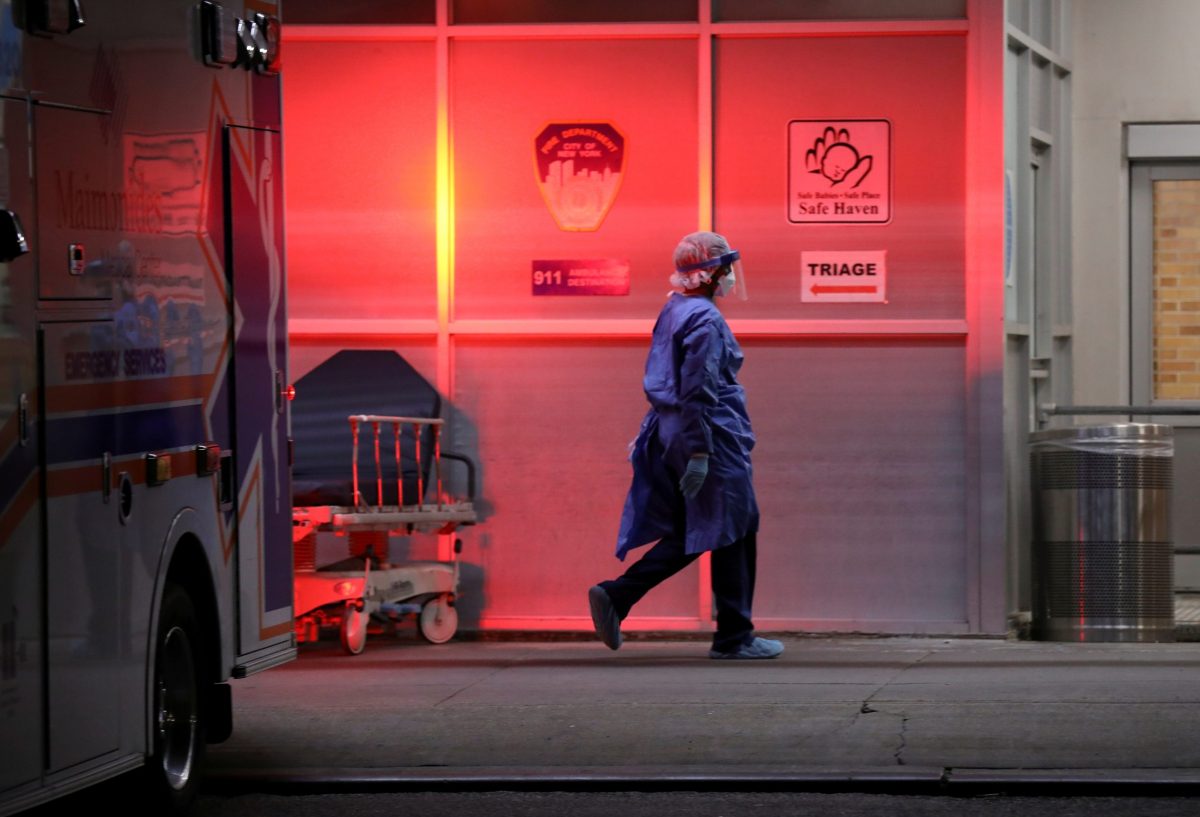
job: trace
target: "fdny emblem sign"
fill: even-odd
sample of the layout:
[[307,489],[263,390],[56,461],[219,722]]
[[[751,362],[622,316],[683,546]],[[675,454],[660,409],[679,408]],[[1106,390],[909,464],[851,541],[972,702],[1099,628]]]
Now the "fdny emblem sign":
[[595,231],[600,227],[615,199],[621,185],[625,154],[625,138],[613,124],[604,122],[573,122],[547,124],[535,138],[535,164],[539,188],[549,211],[560,229],[566,231]]

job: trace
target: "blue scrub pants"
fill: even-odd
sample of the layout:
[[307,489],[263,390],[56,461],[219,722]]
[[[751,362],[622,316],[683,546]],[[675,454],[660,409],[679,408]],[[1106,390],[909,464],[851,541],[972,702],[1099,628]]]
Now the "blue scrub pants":
[[[756,564],[756,534],[752,532],[741,539],[711,552],[711,583],[717,614],[717,626],[712,645],[714,650],[728,652],[752,641],[754,637],[751,616]],[[685,553],[682,539],[668,536],[655,544],[619,578],[599,583],[608,594],[620,618],[624,619],[633,607],[648,591],[693,562],[699,555]]]

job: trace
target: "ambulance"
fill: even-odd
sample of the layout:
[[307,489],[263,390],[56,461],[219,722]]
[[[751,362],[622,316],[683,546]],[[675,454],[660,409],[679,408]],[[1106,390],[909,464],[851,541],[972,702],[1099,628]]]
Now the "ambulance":
[[275,0],[0,0],[0,748],[0,814],[11,814],[119,775],[153,804],[138,813],[183,813],[194,796],[205,744],[225,740],[232,728],[230,682],[295,658],[292,612],[291,495],[281,157],[280,8]]

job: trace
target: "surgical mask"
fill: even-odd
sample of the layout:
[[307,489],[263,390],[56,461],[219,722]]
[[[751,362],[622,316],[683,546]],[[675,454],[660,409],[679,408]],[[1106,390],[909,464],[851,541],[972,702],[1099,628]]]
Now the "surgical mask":
[[726,296],[733,290],[736,284],[736,276],[732,269],[728,273],[719,279],[716,294],[720,296]]

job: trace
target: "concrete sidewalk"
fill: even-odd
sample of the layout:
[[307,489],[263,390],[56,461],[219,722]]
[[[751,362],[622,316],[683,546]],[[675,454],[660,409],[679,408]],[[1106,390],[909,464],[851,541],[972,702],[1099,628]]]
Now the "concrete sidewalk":
[[1200,784],[1200,644],[1082,645],[970,639],[784,638],[786,651],[779,660],[744,662],[710,661],[705,641],[631,641],[615,654],[598,643],[455,642],[435,647],[414,641],[372,638],[363,654],[351,658],[329,643],[305,646],[297,662],[233,683],[235,731],[229,742],[209,748],[208,776],[217,786],[249,780],[338,781],[377,784],[412,782],[659,781],[665,784],[720,779],[730,783],[850,781],[1056,781]]

